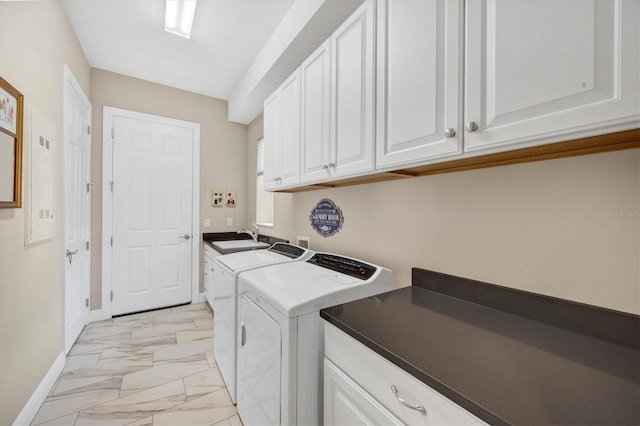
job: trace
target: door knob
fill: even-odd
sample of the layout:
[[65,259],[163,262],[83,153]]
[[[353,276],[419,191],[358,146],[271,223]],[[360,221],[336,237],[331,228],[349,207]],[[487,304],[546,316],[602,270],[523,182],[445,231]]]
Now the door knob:
[[465,126],[465,130],[468,132],[474,132],[478,130],[478,126],[476,122],[473,121],[469,121]]
[[179,239],[189,240],[192,237],[188,234],[186,234],[184,235],[179,237]]
[[76,250],[72,252],[68,250],[66,250],[66,257],[68,258],[70,266],[72,263],[72,257],[78,253],[79,251],[80,250]]

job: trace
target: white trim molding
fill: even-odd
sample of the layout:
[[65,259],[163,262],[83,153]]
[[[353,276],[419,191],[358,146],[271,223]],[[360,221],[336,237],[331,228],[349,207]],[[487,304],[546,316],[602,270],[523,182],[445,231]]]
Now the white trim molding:
[[56,359],[17,417],[12,424],[17,426],[30,425],[43,403],[55,384],[59,376],[62,372],[66,364],[66,358],[64,353],[62,350]]
[[103,320],[103,316],[102,312],[99,308],[98,310],[90,310],[88,319],[88,323],[98,322]]

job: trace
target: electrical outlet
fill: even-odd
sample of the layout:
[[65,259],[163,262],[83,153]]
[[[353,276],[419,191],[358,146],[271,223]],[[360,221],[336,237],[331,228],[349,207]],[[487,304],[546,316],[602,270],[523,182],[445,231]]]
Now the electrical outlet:
[[204,218],[204,228],[210,228],[211,226],[211,219],[209,218]]
[[310,237],[306,236],[297,236],[296,238],[298,246],[306,249],[310,249]]
[[233,225],[233,218],[227,218],[227,227],[232,227]]

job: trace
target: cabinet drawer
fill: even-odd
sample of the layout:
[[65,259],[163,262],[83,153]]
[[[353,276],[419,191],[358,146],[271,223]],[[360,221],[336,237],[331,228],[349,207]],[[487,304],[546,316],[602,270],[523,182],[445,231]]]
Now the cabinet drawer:
[[[325,324],[325,356],[349,376],[355,382],[393,414],[405,423],[415,425],[462,425],[481,424],[485,423],[464,409],[363,345],[328,323]],[[392,386],[396,389],[397,395],[392,391]],[[410,408],[405,405],[415,406]]]

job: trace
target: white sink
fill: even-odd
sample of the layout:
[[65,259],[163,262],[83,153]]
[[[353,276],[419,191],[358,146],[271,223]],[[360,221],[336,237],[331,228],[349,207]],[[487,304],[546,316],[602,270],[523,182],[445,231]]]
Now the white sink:
[[257,242],[257,243],[252,240],[233,240],[231,241],[225,241],[213,242],[212,245],[220,250],[232,250],[241,249],[245,250],[250,249],[256,249],[265,248],[270,246],[270,244],[263,242]]

